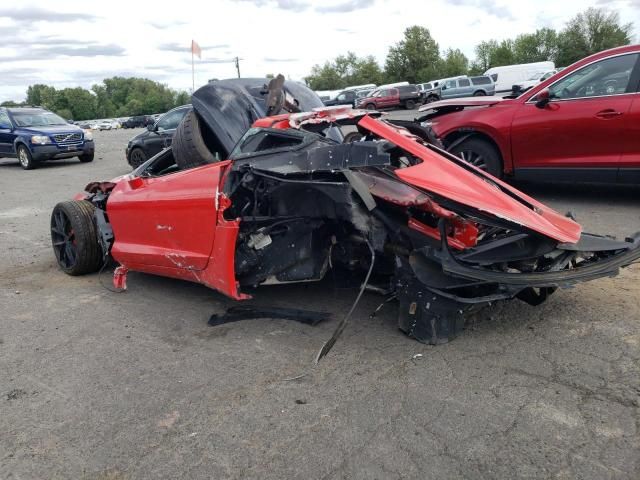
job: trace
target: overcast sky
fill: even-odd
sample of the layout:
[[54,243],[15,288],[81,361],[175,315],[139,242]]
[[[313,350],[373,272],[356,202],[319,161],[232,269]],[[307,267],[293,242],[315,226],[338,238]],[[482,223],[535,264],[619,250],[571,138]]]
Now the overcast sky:
[[382,65],[389,46],[400,40],[405,28],[415,24],[427,27],[442,49],[459,48],[472,59],[475,44],[482,40],[508,38],[543,27],[561,28],[568,19],[590,6],[602,6],[619,12],[623,22],[634,22],[635,42],[640,39],[640,0],[537,0],[533,2],[514,2],[510,0],[281,0],[138,1],[104,0],[82,1],[59,0],[53,1],[0,2],[0,101],[24,99],[27,86],[34,83],[46,83],[57,87],[80,86],[87,88],[103,79],[114,75],[147,77],[167,84],[175,89],[191,89],[191,68],[190,41],[194,39],[202,46],[202,60],[196,59],[196,87],[209,79],[235,76],[235,66],[230,60],[237,55],[241,58],[242,76],[263,76],[268,73],[281,73],[292,79],[302,79],[315,63],[321,63],[349,50],[359,55],[373,54]]

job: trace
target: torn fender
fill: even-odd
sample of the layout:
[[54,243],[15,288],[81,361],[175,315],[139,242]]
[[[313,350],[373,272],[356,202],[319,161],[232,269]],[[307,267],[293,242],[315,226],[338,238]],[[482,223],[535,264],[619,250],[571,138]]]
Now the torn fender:
[[443,151],[431,149],[408,136],[401,130],[389,124],[366,116],[360,120],[358,125],[388,140],[422,160],[422,163],[395,171],[396,175],[403,181],[461,205],[529,229],[564,243],[575,243],[580,239],[581,229],[580,225],[487,173]]

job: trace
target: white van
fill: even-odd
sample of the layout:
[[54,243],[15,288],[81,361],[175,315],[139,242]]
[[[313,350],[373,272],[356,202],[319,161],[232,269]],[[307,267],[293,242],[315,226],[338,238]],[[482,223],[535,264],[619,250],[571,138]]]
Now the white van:
[[513,86],[525,81],[538,72],[547,72],[555,69],[555,64],[551,61],[539,62],[523,64],[495,67],[489,69],[483,74],[490,76],[496,84],[495,92],[500,92],[511,91]]

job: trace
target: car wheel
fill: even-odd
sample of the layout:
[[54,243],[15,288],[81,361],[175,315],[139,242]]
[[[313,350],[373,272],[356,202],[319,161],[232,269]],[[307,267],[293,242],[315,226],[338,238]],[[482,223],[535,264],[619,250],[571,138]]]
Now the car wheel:
[[173,155],[177,165],[181,169],[187,169],[211,163],[215,161],[215,157],[208,148],[205,142],[203,132],[204,125],[201,125],[199,118],[194,110],[190,110],[184,117],[174,133],[172,144]]
[[355,142],[360,140],[364,137],[361,133],[357,132],[351,132],[347,134],[344,137],[343,143],[350,143]]
[[370,103],[365,106],[365,108],[368,110],[375,110],[376,108],[374,104],[372,103]]
[[91,154],[85,154],[81,155],[78,157],[81,163],[88,163],[93,161],[94,159],[94,153],[89,153]]
[[129,155],[129,163],[134,169],[138,167],[143,164],[147,160],[147,156],[141,148],[133,148]]
[[470,138],[455,146],[449,152],[459,157],[478,168],[485,171],[498,178],[502,177],[502,163],[498,152],[495,147],[488,142],[478,138]]
[[27,147],[23,145],[19,145],[17,148],[17,156],[20,164],[23,169],[28,170],[35,168],[36,164],[32,157],[31,153]]
[[486,96],[486,93],[484,91],[478,90],[480,91],[476,91],[473,95],[474,96]]
[[408,110],[413,110],[415,107],[415,102],[412,100],[407,100],[405,103],[405,108]]
[[425,103],[431,103],[438,100],[438,97],[435,95],[431,95],[426,98]]
[[83,200],[79,201],[69,201],[58,203],[54,208],[51,218],[51,236],[54,253],[58,264],[65,273],[75,276],[97,271],[102,263],[102,250],[98,242],[97,233],[94,218],[95,207],[88,201]]

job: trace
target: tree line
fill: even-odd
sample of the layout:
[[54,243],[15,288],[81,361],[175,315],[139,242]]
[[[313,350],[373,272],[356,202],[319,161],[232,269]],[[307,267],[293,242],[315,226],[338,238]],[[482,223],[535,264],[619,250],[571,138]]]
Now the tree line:
[[144,78],[135,78],[113,77],[104,80],[99,84],[93,85],[90,90],[79,87],[58,89],[52,86],[41,84],[35,84],[28,87],[26,101],[19,103],[10,101],[2,103],[2,106],[15,106],[28,105],[41,106],[56,113],[66,119],[83,120],[150,114],[164,112],[176,107],[190,102],[190,95],[185,91],[176,91],[163,84]]
[[560,32],[550,28],[541,28],[532,33],[524,33],[512,39],[498,41],[493,39],[480,42],[475,48],[475,58],[472,62],[458,49],[447,49],[441,52],[438,44],[431,35],[428,29],[420,26],[412,26],[406,29],[402,40],[389,48],[384,67],[380,66],[373,56],[358,57],[351,51],[321,65],[314,65],[305,80],[313,90],[333,90],[355,85],[371,83],[380,84],[401,81],[416,83],[459,75],[479,75],[491,67],[551,60],[558,66],[566,66],[591,54],[607,49],[632,43],[633,23],[621,24],[618,13],[595,8],[589,8],[568,21]]

